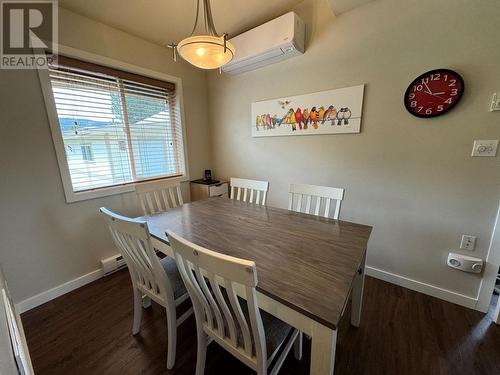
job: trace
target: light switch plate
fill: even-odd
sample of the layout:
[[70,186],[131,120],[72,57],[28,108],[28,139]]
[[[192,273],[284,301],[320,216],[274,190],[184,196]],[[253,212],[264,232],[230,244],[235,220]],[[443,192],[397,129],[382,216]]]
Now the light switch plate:
[[492,99],[490,107],[490,111],[500,111],[500,96],[496,93],[495,92],[492,96]]
[[474,143],[472,152],[472,156],[477,157],[495,157],[496,155],[499,141],[497,140],[475,140]]

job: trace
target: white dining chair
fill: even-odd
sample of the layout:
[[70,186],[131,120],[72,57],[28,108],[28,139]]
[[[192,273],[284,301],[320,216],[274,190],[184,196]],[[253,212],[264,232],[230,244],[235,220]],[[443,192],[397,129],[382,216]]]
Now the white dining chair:
[[333,219],[338,219],[345,189],[341,188],[327,187],[314,185],[300,184],[290,184],[288,209],[293,211],[315,215],[317,216],[330,217],[330,211],[332,207],[332,201],[335,206],[334,210]]
[[135,190],[140,202],[142,210],[144,215],[148,215],[168,210],[168,209],[178,207],[183,204],[183,200],[180,187],[180,179],[176,179],[172,180],[161,180],[149,182],[136,183]]
[[[202,375],[204,371],[208,339],[214,340],[231,354],[261,375],[268,374],[269,368],[274,359],[274,364],[269,374],[273,375],[277,373],[294,343],[296,358],[301,359],[302,337],[297,330],[275,317],[259,309],[256,292],[257,280],[256,266],[254,262],[221,254],[196,245],[167,230],[168,236],[180,273],[192,300],[195,312],[198,345],[197,354],[196,375]],[[246,296],[246,300],[237,295],[237,291]],[[281,355],[277,355],[281,348]]]
[[132,332],[133,336],[139,333],[142,315],[143,300],[149,298],[166,308],[168,345],[167,358],[167,368],[171,369],[175,363],[177,326],[193,313],[192,307],[177,319],[176,307],[189,297],[173,258],[167,257],[160,259],[156,254],[151,244],[151,238],[146,221],[138,219],[133,219],[116,214],[103,207],[99,210],[104,214],[114,241],[117,247],[127,264],[133,286],[134,302],[134,315]]
[[231,191],[230,198],[240,201],[265,205],[269,186],[269,181],[263,181],[255,180],[236,178],[230,178]]

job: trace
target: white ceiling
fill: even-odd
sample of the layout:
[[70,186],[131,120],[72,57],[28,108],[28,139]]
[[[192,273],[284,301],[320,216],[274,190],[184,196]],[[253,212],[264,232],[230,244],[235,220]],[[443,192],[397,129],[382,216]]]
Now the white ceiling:
[[[163,46],[171,42],[177,42],[191,33],[194,21],[196,8],[196,0],[59,0],[60,6],[82,15]],[[303,0],[212,0],[212,13],[218,34],[229,33],[230,37],[250,29],[289,11]]]

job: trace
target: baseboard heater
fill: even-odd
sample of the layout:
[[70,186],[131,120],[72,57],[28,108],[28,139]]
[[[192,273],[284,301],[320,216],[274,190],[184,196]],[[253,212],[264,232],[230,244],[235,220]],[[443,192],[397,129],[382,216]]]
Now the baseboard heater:
[[[127,267],[127,265],[122,255],[117,254],[108,258],[104,259],[101,260],[101,267],[103,271],[103,275],[106,276]],[[162,253],[155,249],[155,252],[160,255],[162,254]]]
[[101,260],[101,265],[103,272],[104,276],[110,275],[111,274],[126,267],[127,267],[126,263],[122,255],[116,255],[111,257],[104,259]]

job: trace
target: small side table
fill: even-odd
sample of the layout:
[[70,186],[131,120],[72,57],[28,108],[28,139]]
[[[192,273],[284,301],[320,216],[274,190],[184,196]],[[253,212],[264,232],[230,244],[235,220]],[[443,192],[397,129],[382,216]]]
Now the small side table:
[[205,181],[201,179],[199,180],[195,180],[190,182],[191,201],[206,199],[210,197],[220,196],[228,198],[228,181]]

